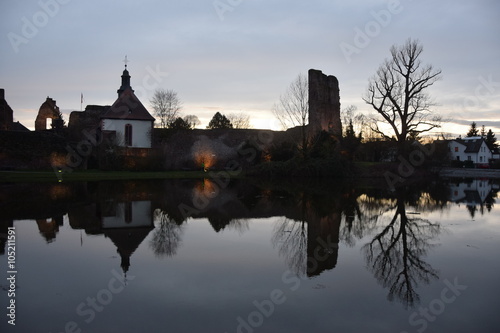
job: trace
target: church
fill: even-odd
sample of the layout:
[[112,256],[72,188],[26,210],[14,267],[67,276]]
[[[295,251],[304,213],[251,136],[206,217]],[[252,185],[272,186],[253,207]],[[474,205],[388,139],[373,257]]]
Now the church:
[[121,79],[121,87],[117,90],[118,96],[115,102],[110,106],[88,105],[84,111],[73,111],[70,115],[68,127],[72,141],[79,141],[86,138],[85,133],[95,133],[95,129],[102,133],[103,137],[110,138],[119,146],[129,148],[151,148],[152,144],[151,135],[154,125],[155,118],[151,115],[135,94],[130,84],[131,77],[126,64]]
[[107,111],[101,116],[100,127],[103,135],[107,135],[111,134],[115,136],[117,144],[120,146],[132,148],[151,148],[151,137],[155,119],[147,110],[134,93],[134,91],[130,85],[130,76],[126,65],[121,77],[122,81],[121,87],[117,90],[118,95],[117,99]]

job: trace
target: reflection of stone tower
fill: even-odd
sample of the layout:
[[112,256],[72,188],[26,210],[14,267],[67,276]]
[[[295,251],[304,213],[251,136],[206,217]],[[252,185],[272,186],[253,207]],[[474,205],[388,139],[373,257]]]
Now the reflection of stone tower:
[[335,76],[327,76],[318,70],[310,69],[308,78],[309,82],[309,134],[313,135],[323,130],[329,132],[339,138],[342,136],[342,126],[340,116],[340,106],[339,83]]
[[310,277],[319,275],[324,271],[334,269],[337,263],[338,253],[339,236],[341,220],[341,208],[339,204],[335,203],[331,213],[327,216],[319,217],[313,213],[308,219],[308,228],[307,233],[308,237],[307,242],[307,256],[310,260],[308,261],[307,274]]

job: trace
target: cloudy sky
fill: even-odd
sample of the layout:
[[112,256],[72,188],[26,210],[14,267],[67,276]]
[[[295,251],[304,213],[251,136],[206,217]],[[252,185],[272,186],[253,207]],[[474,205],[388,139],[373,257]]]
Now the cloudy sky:
[[272,106],[298,74],[314,68],[339,78],[342,106],[355,105],[359,111],[368,114],[372,110],[361,100],[369,79],[389,53],[391,45],[404,43],[410,37],[420,40],[424,47],[422,60],[442,70],[444,78],[428,90],[439,106],[435,110],[449,120],[442,129],[447,132],[464,133],[473,119],[500,133],[500,2],[496,0],[409,0],[391,1],[377,0],[355,1],[319,0],[218,0],[146,1],[18,0],[1,0],[0,5],[0,87],[6,89],[6,99],[14,111],[14,118],[33,130],[37,111],[47,96],[55,99],[67,121],[72,110],[80,110],[80,94],[84,94],[84,104],[110,105],[115,101],[124,66],[123,59],[128,55],[132,86],[146,107],[156,87],[176,90],[184,105],[183,114],[197,114],[204,126],[217,110],[225,113],[244,112],[251,115],[253,126],[259,128],[274,128],[279,127],[271,112]]

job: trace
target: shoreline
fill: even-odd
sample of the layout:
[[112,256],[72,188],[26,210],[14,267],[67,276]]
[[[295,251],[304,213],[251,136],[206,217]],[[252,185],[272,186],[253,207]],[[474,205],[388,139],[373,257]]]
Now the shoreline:
[[439,177],[448,178],[483,178],[500,179],[500,169],[483,169],[461,168],[444,168],[439,171]]

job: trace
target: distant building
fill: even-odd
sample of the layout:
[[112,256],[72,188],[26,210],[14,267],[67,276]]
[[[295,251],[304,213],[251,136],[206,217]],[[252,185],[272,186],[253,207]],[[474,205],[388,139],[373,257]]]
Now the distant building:
[[10,107],[5,99],[5,91],[4,89],[0,89],[0,130],[12,130],[13,120],[13,111],[11,107]]
[[474,137],[458,138],[454,140],[450,140],[448,143],[449,151],[452,159],[458,161],[471,161],[474,165],[479,166],[488,166],[490,161],[493,157],[492,151],[488,147],[484,138],[477,136],[479,137]]
[[130,76],[125,64],[125,69],[122,76],[122,84],[118,91],[118,98],[110,108],[101,117],[101,129],[104,135],[114,134],[116,142],[119,146],[134,148],[151,148],[151,135],[155,119],[147,110],[134,93],[130,85]]
[[88,139],[95,137],[98,142],[101,134],[108,139],[113,139],[117,145],[130,148],[151,148],[151,134],[155,119],[147,110],[135,94],[130,85],[130,76],[126,66],[121,78],[121,86],[117,91],[118,97],[112,106],[91,105],[87,105],[84,111],[75,111],[71,112],[68,126],[70,139],[75,142]]
[[492,150],[492,159],[495,160],[500,160],[500,149],[498,148],[496,148]]
[[12,131],[25,132],[29,132],[30,130],[18,121],[12,124],[12,128],[11,129]]

